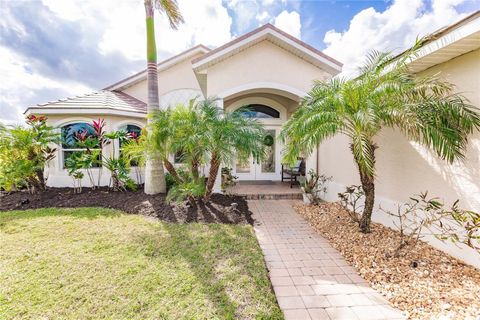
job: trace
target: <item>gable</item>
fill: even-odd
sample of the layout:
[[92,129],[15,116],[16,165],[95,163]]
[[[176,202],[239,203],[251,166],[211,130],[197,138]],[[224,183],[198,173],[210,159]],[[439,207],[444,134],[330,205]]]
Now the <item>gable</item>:
[[218,95],[222,92],[229,89],[251,83],[276,83],[288,86],[305,92],[309,90],[314,80],[325,80],[331,78],[334,74],[314,65],[289,51],[268,40],[264,40],[248,48],[217,63],[206,70],[207,76],[207,89],[208,95]]

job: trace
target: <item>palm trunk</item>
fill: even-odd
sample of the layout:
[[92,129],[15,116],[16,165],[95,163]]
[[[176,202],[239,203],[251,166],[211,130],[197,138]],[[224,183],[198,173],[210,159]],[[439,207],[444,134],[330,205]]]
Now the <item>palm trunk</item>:
[[191,170],[193,178],[197,181],[199,177],[199,166],[200,160],[199,162],[196,158],[192,160],[191,165]]
[[212,193],[213,189],[218,173],[220,165],[220,160],[217,154],[213,152],[212,157],[210,163],[209,175],[208,178],[205,195],[205,200],[209,199]]
[[[365,194],[365,200],[364,209],[361,217],[359,223],[360,228],[362,233],[369,233],[370,231],[371,218],[374,206],[375,200],[375,189],[374,176],[368,172],[360,166],[359,161],[355,159],[359,170],[360,178],[363,190]],[[373,164],[375,164],[375,156],[374,152],[377,147],[375,144],[371,143],[369,147],[370,152],[371,152],[370,156],[373,160]]]
[[167,170],[172,176],[175,179],[177,183],[181,183],[182,181],[182,180],[178,174],[175,167],[174,166],[168,159],[163,159],[163,164]]
[[[145,0],[146,22],[147,46],[147,73],[148,99],[147,110],[149,114],[159,109],[158,83],[157,76],[157,57],[155,37],[154,26],[154,10],[152,0]],[[163,166],[160,155],[153,153],[147,157],[145,169],[145,183],[144,190],[146,194],[151,194],[166,193],[166,185]],[[148,126],[151,122],[150,117],[147,124]]]
[[375,192],[374,177],[366,173],[359,169],[360,173],[361,182],[365,195],[365,201],[364,210],[359,223],[361,231],[364,233],[369,233],[370,231],[371,218],[373,210],[375,199]]

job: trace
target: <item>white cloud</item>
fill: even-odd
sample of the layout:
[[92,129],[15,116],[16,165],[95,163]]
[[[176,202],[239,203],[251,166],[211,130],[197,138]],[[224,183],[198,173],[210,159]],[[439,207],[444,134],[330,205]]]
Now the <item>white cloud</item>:
[[383,51],[402,50],[412,45],[417,36],[423,36],[460,19],[464,16],[455,10],[455,6],[466,0],[432,0],[432,9],[427,11],[423,0],[397,0],[383,12],[378,12],[373,8],[366,9],[356,14],[352,19],[348,30],[341,32],[331,30],[326,33],[324,41],[327,46],[324,52],[344,63],[344,75],[353,75],[358,67],[362,63],[366,53],[372,49]]
[[[81,34],[97,32],[99,40],[93,45],[83,43],[79,45],[86,46],[85,53],[99,53],[106,57],[121,55],[132,61],[144,60],[146,56],[145,15],[143,1],[119,0],[42,0],[43,5],[49,8],[41,13],[50,15],[45,17],[65,24],[71,29],[74,24]],[[94,89],[87,84],[80,83],[77,78],[70,81],[55,80],[55,76],[43,75],[38,68],[5,43],[0,46],[0,118],[4,121],[22,120],[22,113],[27,105],[46,102],[45,99],[54,99],[86,93]],[[221,0],[179,0],[179,6],[185,20],[178,30],[171,29],[166,18],[160,14],[156,14],[156,36],[159,61],[169,57],[200,43],[214,48],[231,40],[232,36],[230,32],[232,20]],[[18,35],[27,34],[23,26],[13,12],[7,8],[2,14],[0,25]],[[83,65],[74,65],[75,59],[64,60],[59,56],[57,60],[64,70],[83,68]],[[62,41],[62,34],[58,34],[58,41]],[[119,79],[112,77],[111,81],[114,82]],[[41,7],[41,3],[36,4]]]
[[[104,55],[115,51],[122,52],[128,59],[145,59],[145,14],[143,1],[93,0],[75,0],[71,1],[57,0],[42,0],[50,9],[61,18],[69,20],[81,20],[85,23],[98,25],[97,30],[103,34],[102,40],[99,44],[99,49]],[[194,45],[201,43],[208,46],[216,47],[231,39],[230,28],[233,21],[220,0],[179,0],[179,7],[185,21],[177,30],[172,30],[165,16],[156,13],[156,30],[158,51],[168,55],[174,55]]]
[[[39,91],[62,92],[67,92],[72,96],[82,94],[93,89],[75,81],[60,82],[43,76],[32,71],[32,67],[29,61],[16,54],[9,49],[0,46],[0,54],[3,63],[0,66],[0,121],[7,123],[18,123],[23,117],[23,113],[26,107],[25,102],[34,100]],[[43,103],[48,101],[37,101],[29,104]]]
[[274,25],[278,28],[286,32],[295,37],[300,38],[301,34],[301,22],[299,13],[295,11],[289,12],[284,10],[275,18]]

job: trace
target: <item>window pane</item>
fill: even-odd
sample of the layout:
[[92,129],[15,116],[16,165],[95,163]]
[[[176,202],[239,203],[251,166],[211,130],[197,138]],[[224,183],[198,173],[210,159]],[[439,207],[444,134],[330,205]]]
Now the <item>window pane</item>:
[[246,110],[242,110],[242,114],[246,117],[253,118],[280,118],[280,114],[277,110],[265,105],[257,104],[253,104],[246,107]]
[[[82,154],[88,152],[87,151],[80,151],[63,151],[63,165],[65,169],[67,160],[73,156],[77,157],[78,158],[82,156]],[[92,166],[93,168],[97,168],[101,166],[101,153],[96,150],[94,151],[95,155],[91,160]]]
[[71,149],[80,147],[78,143],[81,139],[85,139],[91,137],[97,137],[94,129],[91,124],[85,123],[74,123],[67,125],[63,126],[61,130],[62,132],[62,148],[67,149]]
[[263,173],[274,173],[276,164],[275,161],[275,130],[267,130],[268,134],[265,138],[266,151],[267,155],[265,159],[265,160],[262,161],[261,165],[261,169]]
[[[140,137],[142,129],[138,126],[134,125],[125,125],[127,126],[123,126],[120,130],[123,130],[130,134],[130,139],[138,139],[138,137]],[[120,139],[119,144],[120,148],[121,148],[124,141]]]
[[185,153],[184,155],[183,151],[177,151],[174,155],[174,163],[184,163],[185,161]]

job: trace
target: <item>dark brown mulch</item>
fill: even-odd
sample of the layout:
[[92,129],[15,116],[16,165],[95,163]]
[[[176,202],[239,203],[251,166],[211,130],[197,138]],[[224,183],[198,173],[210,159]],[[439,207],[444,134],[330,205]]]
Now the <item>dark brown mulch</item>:
[[[141,190],[136,191],[116,192],[110,191],[107,187],[94,190],[85,187],[81,194],[74,194],[72,188],[50,188],[43,192],[32,194],[25,192],[0,193],[0,211],[35,209],[51,207],[67,208],[90,207],[100,207],[116,209],[132,214],[139,214],[156,218],[163,221],[179,223],[201,222],[210,223],[240,224],[253,223],[246,199],[236,196],[228,196],[220,194],[213,194],[209,203],[200,202],[196,207],[174,204],[170,205],[166,203],[164,195],[147,195]],[[236,209],[232,208],[231,203],[237,203]]]

